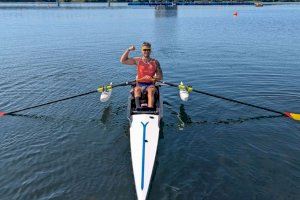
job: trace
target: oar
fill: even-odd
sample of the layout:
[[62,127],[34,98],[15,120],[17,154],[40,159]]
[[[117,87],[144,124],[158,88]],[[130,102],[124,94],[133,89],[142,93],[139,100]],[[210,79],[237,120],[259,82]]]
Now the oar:
[[114,85],[102,86],[101,86],[96,90],[95,90],[88,92],[72,96],[56,100],[41,104],[25,108],[16,110],[15,111],[5,112],[0,112],[0,117],[4,116],[5,115],[12,115],[18,112],[24,111],[27,110],[44,106],[60,102],[71,99],[84,96],[95,93],[100,92],[102,91],[104,87],[109,87],[113,88],[117,87],[130,85],[134,83],[134,81],[130,81],[132,82],[126,82]]
[[[232,99],[218,95],[209,93],[207,92],[194,89],[192,89],[192,91],[198,93],[213,97],[229,101],[236,103],[263,110],[275,113],[280,114],[283,116],[289,117],[289,118],[300,121],[300,114],[288,112],[283,112],[279,111],[269,108],[256,105],[244,102],[238,100]],[[177,87],[180,86],[176,84],[163,81],[160,82],[162,83],[173,87]]]

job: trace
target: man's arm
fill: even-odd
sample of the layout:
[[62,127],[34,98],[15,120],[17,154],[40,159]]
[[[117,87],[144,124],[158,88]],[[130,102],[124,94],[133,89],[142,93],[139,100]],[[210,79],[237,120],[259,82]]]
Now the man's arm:
[[156,68],[156,73],[154,77],[155,79],[159,81],[163,80],[163,73],[159,62],[157,61],[156,60],[157,70]]
[[123,54],[120,59],[120,62],[123,64],[132,65],[136,65],[136,59],[134,58],[129,58],[129,55],[130,51],[134,51],[136,49],[134,48],[136,47],[132,46],[128,48]]

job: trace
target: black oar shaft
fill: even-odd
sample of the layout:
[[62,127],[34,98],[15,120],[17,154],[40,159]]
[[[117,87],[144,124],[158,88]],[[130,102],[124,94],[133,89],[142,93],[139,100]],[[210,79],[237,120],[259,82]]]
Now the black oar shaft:
[[[91,94],[99,92],[97,91],[99,90],[96,90],[92,91],[80,94],[73,96],[67,97],[62,99],[56,100],[41,104],[25,108],[9,112],[2,114],[5,115],[11,115],[16,113],[19,112],[35,108],[41,107],[43,106],[52,104],[63,101],[75,98],[88,95]],[[116,88],[117,87],[130,85],[134,83],[136,81],[129,81],[131,82],[119,83],[121,84],[112,85],[112,88]]]
[[240,104],[245,105],[247,106],[256,108],[264,110],[271,112],[280,114],[284,115],[284,113],[279,111],[274,110],[266,107],[259,106],[252,104],[244,102],[238,100],[232,99],[225,97],[213,94],[208,93],[203,91],[195,90],[193,88],[193,92],[200,93],[205,95],[210,96],[221,99],[229,101]]
[[29,107],[21,109],[18,110],[5,113],[5,115],[9,115],[19,112],[35,108],[41,107],[47,105],[53,104],[59,102],[71,99],[78,97],[84,96],[87,95],[94,93],[98,92],[97,91],[96,89],[95,91],[91,91],[86,93],[80,94],[73,96],[68,97],[61,99],[53,101],[52,101],[45,103]]
[[[238,100],[232,99],[218,95],[212,94],[207,92],[194,89],[191,91],[198,93],[213,97],[229,101],[240,104],[245,105],[247,106],[256,108],[267,111],[280,114],[283,115],[285,115],[285,113],[272,109],[265,107],[259,106],[252,104],[244,102]],[[168,86],[178,87],[178,85],[172,83],[166,82],[162,82],[165,84],[170,85]]]

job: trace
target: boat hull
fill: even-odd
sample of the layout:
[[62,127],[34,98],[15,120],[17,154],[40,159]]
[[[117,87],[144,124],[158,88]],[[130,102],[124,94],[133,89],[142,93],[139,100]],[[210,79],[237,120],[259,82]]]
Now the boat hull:
[[163,102],[162,97],[160,94],[159,88],[157,85],[157,92],[155,96],[156,99],[155,104],[156,110],[147,110],[137,111],[135,108],[135,102],[132,90],[129,97],[128,108],[128,117],[130,124],[130,142],[131,154],[132,166],[135,184],[136,192],[138,200],[146,200],[151,181],[156,156],[159,137],[160,131],[160,121],[163,115]]
[[130,142],[132,165],[133,171],[136,190],[138,200],[143,200],[147,198],[147,196],[150,184],[154,166],[158,143],[159,137],[159,115],[143,114],[133,115],[131,124],[130,129]]

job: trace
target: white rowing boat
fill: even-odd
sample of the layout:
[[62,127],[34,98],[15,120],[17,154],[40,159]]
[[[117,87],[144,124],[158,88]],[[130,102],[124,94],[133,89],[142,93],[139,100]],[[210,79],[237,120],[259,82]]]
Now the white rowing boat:
[[[136,191],[137,196],[138,200],[145,200],[147,197],[152,177],[153,171],[157,150],[160,131],[160,122],[162,118],[163,114],[163,103],[162,96],[159,91],[160,86],[167,85],[171,85],[164,82],[156,82],[157,91],[155,95],[155,109],[149,109],[147,105],[147,95],[143,94],[140,100],[141,104],[141,109],[137,110],[136,108],[133,90],[135,86],[136,82],[135,81],[131,82],[126,82],[121,84],[115,85],[109,84],[111,85],[103,86],[99,87],[98,91],[102,93],[100,99],[102,102],[106,102],[110,98],[113,87],[117,87],[122,86],[131,85],[132,87],[128,101],[128,117],[130,124],[130,144],[132,164],[134,178]],[[178,87],[179,89],[179,96],[183,101],[187,101],[189,96],[189,89],[181,83]]]
[[[152,177],[155,160],[157,151],[160,129],[160,122],[162,118],[163,114],[163,103],[162,96],[160,93],[159,87],[166,84],[157,81],[156,85],[157,91],[155,95],[155,108],[156,109],[152,110],[147,107],[147,94],[142,95],[140,100],[142,109],[137,110],[136,108],[133,90],[135,86],[135,82],[127,82],[126,85],[131,85],[132,89],[129,96],[128,103],[128,117],[130,124],[130,144],[132,164],[134,178],[136,191],[137,196],[138,200],[145,200],[147,197]],[[105,88],[101,86],[100,92],[102,92],[100,100],[103,102],[107,101],[111,95],[112,83]],[[187,101],[188,97],[188,93],[185,89],[185,87],[182,82],[179,86],[183,88],[183,90],[180,90],[180,96],[182,100]]]
[[137,111],[135,107],[135,103],[132,91],[129,97],[128,108],[128,118],[130,122],[130,142],[132,165],[133,171],[136,191],[138,200],[146,200],[151,180],[156,156],[159,137],[160,127],[160,121],[162,117],[163,111],[163,104],[162,97],[159,92],[159,86],[157,86],[157,93],[155,96],[155,110],[149,110],[146,105],[147,99],[146,95],[141,96],[141,100],[142,110]]

